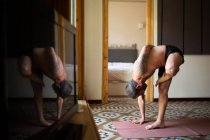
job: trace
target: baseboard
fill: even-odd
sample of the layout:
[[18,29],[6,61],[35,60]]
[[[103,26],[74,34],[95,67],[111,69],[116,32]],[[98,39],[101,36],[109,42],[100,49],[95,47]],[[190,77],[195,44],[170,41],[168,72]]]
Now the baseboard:
[[102,104],[102,100],[88,100],[86,101],[90,104]]
[[110,99],[111,98],[113,97],[114,99],[115,97],[120,98],[130,98],[126,95],[109,95]]
[[[35,99],[32,97],[8,97],[7,99],[10,101],[21,101],[19,100],[28,101],[32,101]],[[58,99],[56,98],[48,98],[44,97],[43,100],[48,101],[55,101]]]
[[[206,97],[208,98],[169,98],[168,101],[210,101],[210,97]],[[157,102],[158,100],[158,98],[156,98],[152,101]]]

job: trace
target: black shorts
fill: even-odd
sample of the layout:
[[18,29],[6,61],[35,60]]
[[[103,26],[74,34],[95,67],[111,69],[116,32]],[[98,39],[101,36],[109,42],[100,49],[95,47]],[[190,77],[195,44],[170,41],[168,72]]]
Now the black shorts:
[[[182,65],[184,62],[184,56],[182,51],[178,48],[174,46],[170,45],[166,45],[165,61],[166,62],[169,55],[176,52],[180,54],[179,55],[183,57],[183,60]],[[158,76],[161,77],[165,71],[165,66],[163,66],[159,68]]]

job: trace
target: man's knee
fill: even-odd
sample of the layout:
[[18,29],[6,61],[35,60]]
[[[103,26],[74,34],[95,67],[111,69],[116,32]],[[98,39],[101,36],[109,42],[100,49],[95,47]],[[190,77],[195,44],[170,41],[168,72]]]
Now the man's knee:
[[26,77],[31,75],[32,74],[31,69],[27,66],[21,66],[20,70],[19,70],[21,75],[23,76],[27,76]]
[[173,77],[174,76],[178,73],[179,69],[180,68],[166,68],[165,72]]
[[19,71],[22,76],[30,76],[32,74],[31,69],[31,64],[32,66],[30,57],[26,56],[22,56],[24,57],[21,57],[18,64],[19,66]]
[[46,47],[47,53],[52,54],[56,53],[55,52],[55,49],[52,47],[48,47],[47,49]]

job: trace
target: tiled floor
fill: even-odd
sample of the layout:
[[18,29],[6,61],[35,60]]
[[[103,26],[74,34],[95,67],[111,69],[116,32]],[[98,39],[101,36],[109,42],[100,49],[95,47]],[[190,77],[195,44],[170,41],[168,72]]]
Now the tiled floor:
[[[128,98],[123,98],[120,97],[116,98],[109,98],[109,103],[105,104],[90,104],[91,110],[96,124],[102,140],[121,140],[122,138],[118,135],[116,130],[112,124],[111,121],[117,120],[126,121],[132,119],[138,119],[140,115],[139,112],[139,108],[136,100]],[[172,101],[168,103],[168,104],[165,116],[166,121],[167,120],[173,119],[188,118],[206,118],[210,117],[210,101]],[[158,112],[157,103],[158,102],[154,102],[150,103],[146,103],[146,116],[148,120],[155,120]],[[197,140],[210,140],[210,135],[206,135],[208,136],[202,136],[178,137],[156,138],[149,138],[146,140],[192,140],[190,139]]]
[[[91,110],[99,131],[102,140],[121,140],[122,138],[117,134],[116,130],[110,121],[117,120],[122,120],[124,121],[132,119],[138,119],[140,115],[138,106],[137,101],[129,98],[109,98],[109,104],[90,104]],[[11,128],[9,125],[10,131],[9,130],[11,140],[17,140],[15,139],[21,140],[25,139],[37,132],[43,129],[43,127],[37,126],[28,122],[35,120],[36,113],[34,107],[34,101],[16,100],[9,103],[9,116],[16,119],[20,119],[21,126],[20,124],[14,126],[14,123],[11,123]],[[174,102],[169,102],[166,113],[166,119],[192,118],[206,118],[210,117],[210,101],[172,101]],[[45,101],[44,104],[45,117],[50,119],[55,118],[56,114],[56,101]],[[197,140],[210,140],[210,135],[206,136],[179,137],[159,138],[150,138],[146,140],[192,140],[190,139]],[[157,102],[151,103],[146,103],[146,116],[148,120],[154,120],[157,115]],[[63,113],[65,113],[68,108],[69,104],[68,101],[64,103],[64,108]]]

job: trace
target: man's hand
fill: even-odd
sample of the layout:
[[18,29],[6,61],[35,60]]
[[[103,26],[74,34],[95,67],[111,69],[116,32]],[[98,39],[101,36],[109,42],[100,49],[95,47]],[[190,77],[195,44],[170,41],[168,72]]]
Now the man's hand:
[[164,73],[162,77],[159,78],[156,82],[155,86],[158,86],[159,84],[164,82],[172,78],[172,75],[165,73]]
[[159,84],[159,80],[157,80],[155,84],[156,88]]

